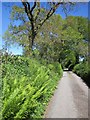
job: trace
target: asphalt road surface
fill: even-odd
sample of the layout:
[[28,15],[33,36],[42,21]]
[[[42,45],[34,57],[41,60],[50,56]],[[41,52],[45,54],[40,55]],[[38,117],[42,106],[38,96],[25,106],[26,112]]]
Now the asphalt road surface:
[[79,77],[75,74],[71,72],[67,71],[65,71],[62,78],[59,83],[53,97],[51,99],[48,105],[44,115],[44,118],[88,118],[88,87],[84,84],[86,83],[83,83],[80,77]]

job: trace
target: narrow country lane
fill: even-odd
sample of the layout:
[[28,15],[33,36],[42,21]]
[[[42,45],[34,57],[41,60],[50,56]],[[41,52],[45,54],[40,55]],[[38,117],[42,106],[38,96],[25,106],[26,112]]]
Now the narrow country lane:
[[80,77],[79,77],[75,74],[71,72],[67,71],[65,71],[62,78],[59,83],[55,92],[54,95],[49,103],[45,112],[44,118],[88,118],[88,88],[82,81]]

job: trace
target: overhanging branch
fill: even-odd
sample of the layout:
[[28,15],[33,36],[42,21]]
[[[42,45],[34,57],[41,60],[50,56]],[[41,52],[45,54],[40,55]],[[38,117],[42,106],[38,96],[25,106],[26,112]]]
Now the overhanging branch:
[[60,4],[63,4],[60,2],[56,4],[54,3],[53,5],[55,6],[51,8],[44,19],[38,24],[37,31],[46,21],[46,20],[50,18],[53,14]]

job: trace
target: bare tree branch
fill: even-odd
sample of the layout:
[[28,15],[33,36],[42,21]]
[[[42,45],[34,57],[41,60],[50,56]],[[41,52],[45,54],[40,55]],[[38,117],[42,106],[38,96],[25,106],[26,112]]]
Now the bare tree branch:
[[51,8],[48,13],[47,12],[46,18],[43,19],[38,25],[37,29],[39,29],[46,21],[48,19],[51,17],[60,4],[63,4],[60,2],[56,4],[54,2],[54,7],[51,7]]
[[24,1],[25,0],[22,0],[22,3],[25,9],[25,11],[27,15],[29,20],[30,20],[31,26],[32,34],[35,35],[34,26],[34,21],[32,12],[34,9],[36,5],[36,1],[34,4],[32,8],[31,9],[30,11],[30,4],[29,3]]
[[40,2],[37,2],[37,13],[35,17],[35,21],[36,21],[40,12]]
[[[29,41],[31,41],[31,46],[35,45],[34,44],[34,40],[38,32],[38,31],[43,25],[54,13],[59,6],[60,5],[65,5],[67,4],[63,1],[64,2],[48,2],[49,6],[50,4],[50,9],[49,10],[46,14],[44,18],[42,20],[42,16],[40,19],[40,14],[41,10],[40,6],[40,2],[37,2],[37,0],[34,1],[36,2],[34,2],[32,7],[31,7],[29,2],[26,0],[21,0],[23,5],[25,9],[25,13],[26,13],[31,25],[30,32],[31,35],[29,37]],[[36,14],[35,12],[36,15],[34,17],[34,10],[36,10]],[[65,13],[66,12],[66,8],[64,8]]]
[[36,2],[34,2],[34,4],[32,8],[31,7],[31,12],[33,12],[33,11],[36,6]]

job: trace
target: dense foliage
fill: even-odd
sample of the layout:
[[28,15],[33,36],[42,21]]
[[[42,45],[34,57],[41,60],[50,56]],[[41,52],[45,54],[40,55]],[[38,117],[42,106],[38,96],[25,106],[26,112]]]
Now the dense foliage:
[[90,68],[88,63],[86,62],[82,62],[78,64],[74,67],[73,72],[74,72],[82,78],[86,84],[90,87]]
[[34,118],[42,118],[43,113],[48,102],[55,89],[58,82],[58,81],[62,75],[62,69],[60,64],[58,63],[54,63],[48,64],[45,62],[41,61],[41,63],[35,59],[33,58],[27,58],[19,56],[7,56],[7,58],[6,60],[5,55],[2,60],[2,79],[3,77],[2,86],[3,86],[2,89],[3,93],[2,97],[3,103],[2,113],[3,119],[23,118],[27,119]]

